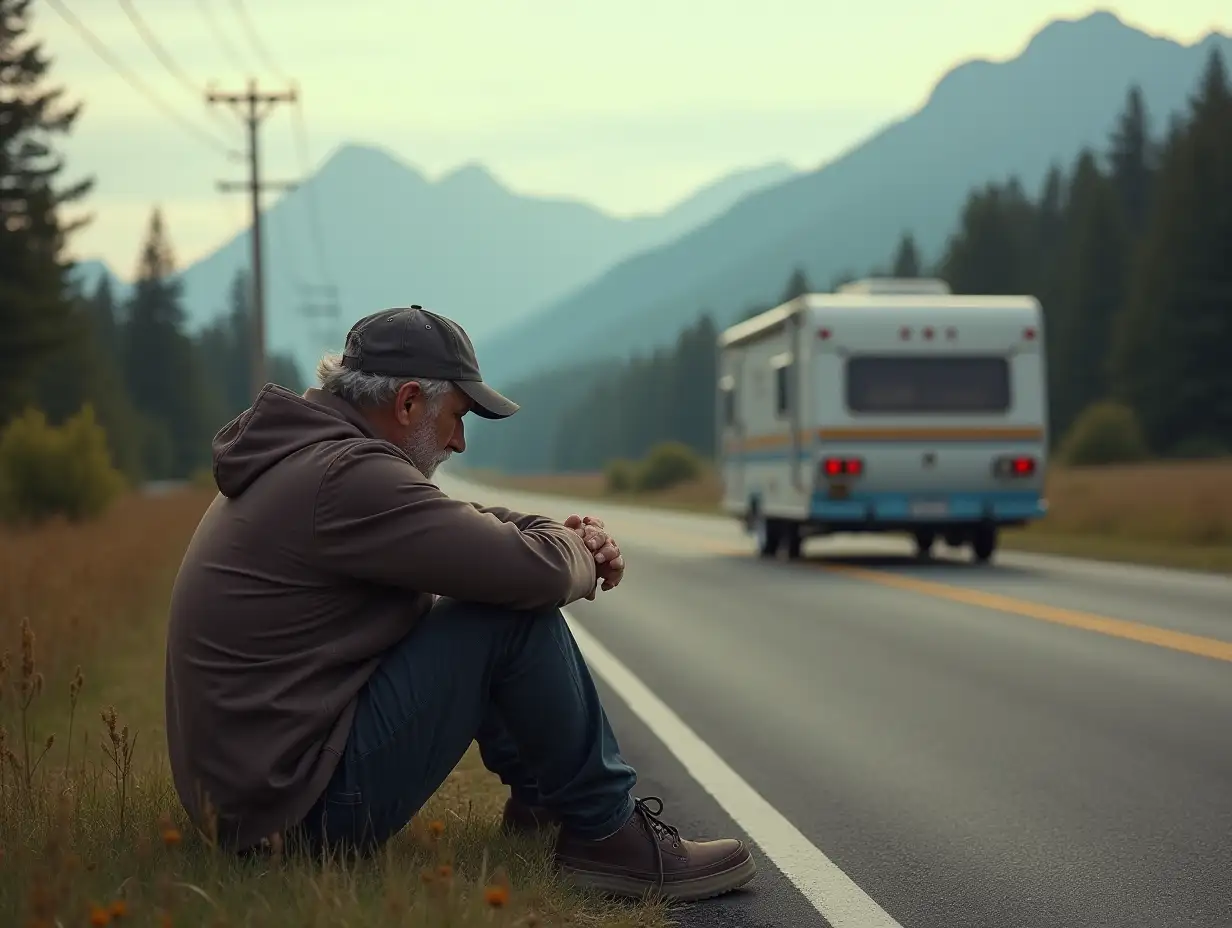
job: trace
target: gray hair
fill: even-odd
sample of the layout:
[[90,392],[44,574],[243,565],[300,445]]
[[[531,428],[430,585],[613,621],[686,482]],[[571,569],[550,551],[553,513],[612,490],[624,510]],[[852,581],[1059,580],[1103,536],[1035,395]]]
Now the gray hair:
[[404,384],[413,381],[419,384],[425,397],[434,405],[455,388],[451,381],[415,377],[411,378],[376,375],[348,369],[343,366],[341,354],[325,354],[317,364],[317,377],[323,390],[362,408],[377,407],[391,403],[399,390]]

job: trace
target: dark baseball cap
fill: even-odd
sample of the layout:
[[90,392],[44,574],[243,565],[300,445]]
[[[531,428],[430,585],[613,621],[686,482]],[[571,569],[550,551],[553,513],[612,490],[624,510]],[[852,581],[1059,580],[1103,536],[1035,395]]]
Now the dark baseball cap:
[[451,381],[473,401],[473,413],[486,419],[503,419],[519,411],[519,406],[483,382],[472,342],[463,328],[452,320],[414,305],[409,307],[388,309],[368,315],[354,324],[348,334],[342,362],[347,369],[371,374],[405,378],[421,378]]

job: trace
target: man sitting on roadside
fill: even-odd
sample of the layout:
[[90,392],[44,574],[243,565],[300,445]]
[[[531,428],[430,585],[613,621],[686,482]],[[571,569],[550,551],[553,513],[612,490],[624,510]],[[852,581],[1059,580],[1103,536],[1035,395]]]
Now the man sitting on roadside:
[[167,650],[166,724],[174,782],[187,812],[224,845],[245,852],[275,837],[318,852],[325,846],[371,851],[403,828],[477,740],[484,763],[511,789],[503,820],[512,829],[559,823],[554,859],[567,877],[584,886],[635,896],[657,887],[668,898],[697,899],[724,893],[751,880],[756,865],[740,840],[688,841],[657,817],[660,809],[632,796],[636,773],[622,758],[589,672],[560,608],[621,583],[625,559],[599,519],[571,516],[565,523],[450,499],[430,481],[439,464],[465,448],[463,418],[469,411],[488,419],[508,418],[518,406],[482,382],[470,338],[455,322],[417,307],[377,312],[355,323],[341,357],[325,357],[318,370],[321,387],[301,395],[267,384],[250,408],[221,430],[214,440],[214,474],[219,490],[185,553],[173,592]]

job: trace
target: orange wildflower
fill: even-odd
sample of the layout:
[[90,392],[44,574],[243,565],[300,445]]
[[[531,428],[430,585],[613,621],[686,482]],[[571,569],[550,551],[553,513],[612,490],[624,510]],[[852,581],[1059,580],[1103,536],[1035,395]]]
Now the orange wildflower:
[[501,885],[494,885],[486,888],[484,894],[485,903],[494,908],[501,908],[509,902],[510,894],[508,887]]

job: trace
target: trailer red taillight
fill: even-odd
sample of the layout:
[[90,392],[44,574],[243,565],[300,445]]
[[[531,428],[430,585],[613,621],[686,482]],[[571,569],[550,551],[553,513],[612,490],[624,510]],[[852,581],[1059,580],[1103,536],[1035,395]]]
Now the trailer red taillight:
[[1031,476],[1036,473],[1037,463],[1033,457],[1027,456],[1001,457],[994,462],[994,470],[997,475],[1014,478]]
[[849,476],[861,476],[864,467],[862,459],[856,458],[844,458],[828,457],[822,460],[821,469],[823,474],[828,477]]

